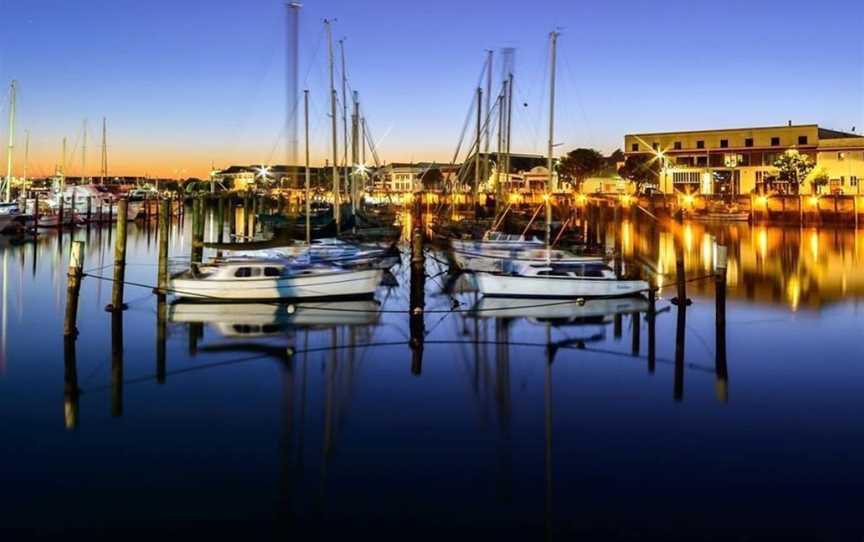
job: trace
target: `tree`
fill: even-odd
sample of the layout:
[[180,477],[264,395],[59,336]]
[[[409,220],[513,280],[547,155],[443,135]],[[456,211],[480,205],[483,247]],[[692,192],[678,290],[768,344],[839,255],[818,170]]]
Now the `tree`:
[[814,169],[810,174],[808,179],[811,185],[812,189],[812,194],[816,195],[820,193],[820,188],[829,184],[829,175],[825,170],[820,168],[821,169]]
[[579,148],[568,153],[560,162],[558,169],[558,173],[560,178],[571,183],[576,191],[579,191],[584,180],[592,175],[602,171],[606,163],[605,159],[602,154],[593,149]]
[[431,167],[422,172],[420,177],[420,181],[424,190],[432,190],[439,189],[443,185],[444,177],[439,167]]
[[785,181],[794,193],[798,193],[800,188],[800,184],[806,180],[808,176],[815,166],[808,156],[800,154],[797,150],[791,149],[783,153],[774,163],[774,167],[778,168],[778,180]]
[[654,184],[658,182],[660,174],[660,162],[655,156],[638,154],[640,155],[631,155],[626,158],[623,165],[618,171],[619,175],[623,178],[628,180],[634,184],[636,193],[640,193],[644,184]]

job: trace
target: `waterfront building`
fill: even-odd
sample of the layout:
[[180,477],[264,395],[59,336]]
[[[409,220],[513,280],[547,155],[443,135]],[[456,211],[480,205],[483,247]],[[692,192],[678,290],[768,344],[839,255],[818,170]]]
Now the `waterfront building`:
[[[786,182],[778,180],[775,162],[784,152],[797,152],[815,162],[814,172],[824,173],[829,179],[828,185],[819,188],[822,192],[840,194],[861,194],[861,182],[864,177],[864,139],[861,135],[822,128],[815,124],[795,125],[790,123],[784,126],[631,134],[625,135],[625,152],[627,156],[648,155],[660,160],[661,168],[656,188],[666,193],[676,192],[707,195],[733,195],[753,193],[794,192]],[[813,187],[806,181],[800,184],[800,193],[811,193]]]
[[[212,171],[211,177],[215,182],[219,183],[227,189],[240,190],[246,190],[259,184],[266,184],[275,188],[286,188],[301,189],[305,184],[305,166],[283,165],[233,165],[225,169]],[[313,187],[322,187],[326,189],[331,186],[331,169],[327,167],[310,167],[310,182]]]

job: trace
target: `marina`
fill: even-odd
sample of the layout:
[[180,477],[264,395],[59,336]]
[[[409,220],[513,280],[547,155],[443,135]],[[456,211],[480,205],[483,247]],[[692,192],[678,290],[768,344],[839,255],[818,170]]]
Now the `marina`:
[[676,0],[660,5],[551,2],[535,6],[481,0],[471,3],[232,1],[77,4],[11,0],[0,17],[0,137],[5,165],[0,182],[0,460],[0,535],[4,539],[107,539],[449,540],[860,540],[864,533],[858,508],[864,450],[862,333],[864,329],[864,142],[860,80],[860,7],[843,1],[804,12],[772,0],[729,12]]

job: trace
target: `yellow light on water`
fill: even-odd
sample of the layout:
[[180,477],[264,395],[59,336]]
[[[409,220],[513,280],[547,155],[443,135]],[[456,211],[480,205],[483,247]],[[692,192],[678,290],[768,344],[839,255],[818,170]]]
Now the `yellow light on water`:
[[508,199],[510,204],[516,204],[520,202],[521,198],[519,194],[517,193],[511,193]]
[[758,206],[762,207],[766,207],[768,202],[768,198],[765,196],[760,196],[756,198],[756,202]]
[[621,196],[621,202],[623,206],[629,206],[631,203],[631,196],[626,194]]
[[808,201],[809,201],[809,204],[814,207],[818,206],[819,202],[819,200],[818,196],[811,196]]
[[695,200],[694,196],[687,194],[682,197],[682,200],[685,206],[691,207],[694,204]]

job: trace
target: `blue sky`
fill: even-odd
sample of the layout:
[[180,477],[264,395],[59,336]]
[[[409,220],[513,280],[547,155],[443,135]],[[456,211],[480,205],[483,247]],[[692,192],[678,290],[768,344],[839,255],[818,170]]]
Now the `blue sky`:
[[[833,0],[817,3],[767,1],[683,2],[537,0],[531,3],[499,0],[417,2],[405,0],[306,0],[301,23],[301,85],[312,93],[312,154],[318,162],[329,154],[327,74],[322,19],[335,17],[334,38],[345,38],[349,82],[358,90],[383,159],[390,161],[427,160],[448,161],[452,156],[487,49],[516,48],[516,98],[514,102],[513,151],[542,152],[545,147],[548,31],[559,28],[557,137],[562,150],[587,145],[608,152],[621,145],[626,132],[783,124],[788,120],[840,129],[864,128],[864,2]],[[284,156],[286,10],[282,0],[0,0],[0,79],[5,87],[13,77],[20,82],[19,132],[31,131],[31,172],[48,174],[59,159],[61,137],[69,137],[71,175],[80,167],[81,123],[87,117],[91,142],[97,137],[101,116],[108,117],[112,170],[119,174],[199,175],[230,162],[281,162]],[[91,144],[86,162],[98,165],[98,147]],[[1,133],[6,134],[4,103]]]

